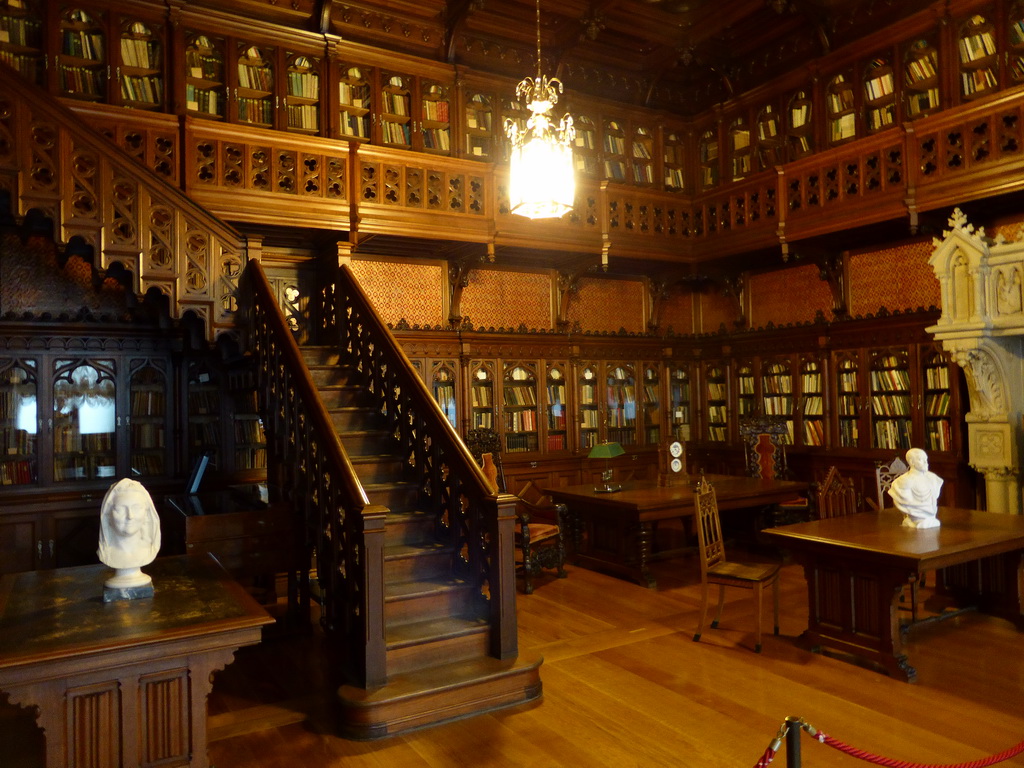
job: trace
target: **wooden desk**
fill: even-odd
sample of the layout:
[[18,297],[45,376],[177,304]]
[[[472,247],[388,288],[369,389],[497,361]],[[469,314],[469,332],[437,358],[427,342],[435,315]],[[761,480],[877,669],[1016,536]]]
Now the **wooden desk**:
[[787,549],[804,568],[808,589],[809,627],[800,639],[801,645],[813,649],[827,648],[856,655],[878,664],[893,676],[912,682],[916,674],[904,651],[897,606],[902,588],[925,571],[942,569],[940,587],[955,597],[1014,622],[1020,630],[1024,625],[1020,601],[1021,555],[1024,548],[1024,517],[940,506],[941,528],[918,530],[901,527],[902,515],[894,511],[867,513],[767,529],[762,532]]
[[262,626],[273,621],[227,574],[211,555],[159,558],[143,570],[154,578],[155,595],[148,599],[103,603],[103,583],[113,570],[99,565],[12,574],[0,579],[0,688],[15,705],[38,708],[38,723],[45,731],[47,768],[162,765],[207,768],[207,698],[212,686],[212,674],[229,664],[237,647],[259,643]]
[[[543,489],[557,502],[566,503],[572,521],[575,563],[628,576],[654,589],[656,582],[648,566],[652,551],[652,530],[656,521],[691,517],[694,513],[693,484],[661,488],[653,481],[625,482],[620,491],[609,493],[596,492],[594,483],[564,487],[550,487]],[[705,475],[715,489],[720,510],[751,508],[785,501],[806,491],[807,483],[720,475]],[[694,485],[698,478],[690,476]]]

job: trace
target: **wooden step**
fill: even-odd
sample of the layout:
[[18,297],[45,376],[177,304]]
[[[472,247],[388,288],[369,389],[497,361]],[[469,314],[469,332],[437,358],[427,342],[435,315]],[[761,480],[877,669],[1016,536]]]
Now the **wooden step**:
[[404,470],[404,463],[401,457],[390,454],[379,454],[377,455],[350,456],[351,462],[361,483],[370,484],[395,483],[401,480]]
[[441,617],[464,616],[471,612],[473,595],[469,584],[462,580],[450,578],[443,580],[393,582],[385,585],[385,615],[387,625],[396,625],[431,620]]
[[451,574],[454,554],[451,548],[435,542],[430,542],[424,545],[411,546],[402,544],[384,547],[384,583],[448,578]]
[[486,657],[489,649],[490,628],[486,619],[463,618],[456,616],[443,616],[398,624],[385,623],[386,659],[388,675],[401,674],[442,664]]
[[377,428],[381,425],[382,419],[381,415],[373,408],[364,406],[347,406],[349,407],[330,408],[328,412],[335,430],[339,432],[358,431],[364,431]]
[[428,542],[433,542],[435,537],[435,517],[421,511],[405,512],[398,512],[390,511],[386,517],[384,547],[392,547],[399,545],[421,546]]
[[322,385],[318,387],[319,393],[322,401],[328,410],[336,408],[364,406],[369,402],[369,396],[365,388],[355,385],[337,384],[335,385]]
[[308,367],[333,365],[337,366],[341,360],[340,352],[336,347],[324,346],[311,346],[307,345],[300,348],[303,357]]
[[413,483],[403,482],[396,483],[363,484],[363,488],[371,504],[382,505],[395,512],[404,512],[416,509],[419,495],[419,486]]
[[379,455],[383,453],[388,453],[389,449],[394,447],[395,442],[391,434],[383,430],[366,430],[362,431],[352,431],[339,434],[341,441],[350,457],[373,455]]
[[520,655],[517,659],[499,660],[488,657],[442,665],[406,674],[392,675],[386,685],[370,690],[344,685],[338,691],[341,708],[339,726],[342,736],[358,740],[377,739],[424,727],[521,704],[540,699],[542,692],[539,670],[542,660],[539,656],[527,657]]

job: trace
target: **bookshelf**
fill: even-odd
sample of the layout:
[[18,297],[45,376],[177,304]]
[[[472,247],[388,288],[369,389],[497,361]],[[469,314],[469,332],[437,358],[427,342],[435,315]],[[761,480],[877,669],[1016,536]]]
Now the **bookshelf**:
[[495,376],[494,363],[487,361],[472,361],[470,371],[470,428],[498,429],[495,420],[495,405],[494,388]]
[[546,425],[546,446],[548,452],[566,451],[569,447],[567,426],[568,422],[568,407],[565,365],[560,363],[546,365],[546,395],[545,399]]
[[953,436],[953,395],[948,357],[941,351],[933,350],[923,354],[922,372],[923,384],[924,448],[929,451],[951,451],[957,448]]
[[824,396],[822,366],[818,360],[803,360],[800,365],[801,389],[801,410],[802,438],[804,446],[821,447],[826,446]]
[[307,56],[298,54],[287,54],[285,109],[288,130],[313,135],[320,133],[320,116],[321,66],[320,60]]
[[574,125],[576,132],[573,153],[574,161],[577,173],[589,178],[597,179],[600,175],[600,166],[598,154],[597,128],[593,119],[585,114],[574,115]]
[[168,417],[167,392],[173,391],[170,385],[170,376],[164,360],[146,359],[132,362],[129,377],[129,398],[130,476],[136,479],[169,476],[172,465],[168,437],[171,433]]
[[580,372],[578,381],[579,395],[579,425],[580,433],[579,448],[585,452],[600,442],[600,409],[597,390],[598,383],[597,366],[592,364],[584,366]]
[[616,182],[625,183],[627,179],[626,172],[626,135],[622,121],[609,119],[604,121],[602,130],[603,146],[604,174],[606,179]]
[[9,0],[0,5],[0,60],[17,71],[26,79],[38,86],[42,87],[45,82],[46,59],[43,37],[43,13],[41,0]]
[[[502,118],[500,123],[501,127],[502,135],[505,135],[505,124],[507,120],[515,123],[520,133],[525,132],[529,113],[517,99],[506,97],[502,99]],[[509,160],[509,153],[510,143],[506,141],[501,142],[502,148],[502,155],[501,159],[506,162]],[[574,152],[575,156],[579,152]]]
[[834,146],[857,138],[857,123],[855,105],[855,94],[850,74],[837,74],[830,80],[826,89],[826,119],[827,137],[830,145]]
[[266,440],[263,422],[258,410],[257,398],[255,390],[232,390],[234,436],[233,451],[233,470],[238,473],[254,471],[264,475],[267,468]]
[[198,457],[208,450],[212,453],[211,462],[212,467],[221,468],[223,453],[221,430],[221,415],[222,411],[221,394],[223,385],[219,372],[214,369],[205,361],[194,361],[187,366],[186,401],[187,411],[187,437],[184,466],[192,466]]
[[464,111],[465,152],[467,157],[483,160],[493,160],[495,135],[494,130],[495,108],[495,100],[493,94],[482,92],[467,93]]
[[421,85],[421,104],[422,110],[421,135],[424,151],[435,154],[450,155],[451,149],[450,97],[448,87],[436,82],[425,81]]
[[639,126],[634,129],[631,142],[632,158],[632,180],[635,185],[650,186],[654,184],[654,168],[653,164],[654,152],[654,140],[650,130]]
[[756,118],[757,144],[757,155],[761,170],[766,170],[786,162],[786,148],[784,135],[779,112],[770,104],[766,104],[759,111]]
[[187,33],[187,45],[185,53],[185,97],[186,113],[207,118],[220,119],[225,118],[226,92],[224,61],[225,42],[222,38],[211,37],[204,34]]
[[512,453],[533,452],[539,450],[539,426],[536,370],[534,366],[522,363],[505,364],[502,387],[504,444],[505,452]]
[[815,152],[814,136],[812,119],[813,113],[813,102],[809,90],[798,90],[789,99],[786,111],[787,140],[789,149],[789,160],[795,160]]
[[430,387],[434,398],[450,423],[454,427],[458,428],[457,413],[457,377],[452,363],[445,361],[433,363],[431,370]]
[[98,480],[113,482],[117,474],[117,373],[115,360],[104,358],[75,359],[57,358],[53,363],[52,438],[53,460],[53,481],[58,482],[75,482]]
[[962,99],[970,100],[987,94],[999,88],[997,49],[994,25],[982,15],[976,14],[969,18],[960,25],[958,30],[957,47],[959,59],[960,93]]
[[607,374],[607,406],[608,440],[625,446],[637,445],[637,412],[636,381],[633,366],[624,364],[609,364]]
[[343,138],[367,141],[371,139],[372,104],[371,89],[371,73],[361,67],[341,63],[338,67],[339,109],[339,132]]
[[40,423],[38,410],[39,394],[39,381],[36,361],[16,358],[0,358],[0,452],[0,486],[29,485],[36,483],[38,470],[37,435]]
[[163,110],[165,101],[164,86],[163,33],[138,20],[127,20],[122,23],[120,38],[120,65],[117,70],[122,104],[128,107],[151,110]]
[[1024,83],[1024,3],[1019,0],[1010,7],[1007,23],[1007,69],[1009,80],[1014,84]]
[[838,446],[844,448],[855,448],[859,446],[860,434],[859,426],[861,402],[860,370],[859,359],[857,355],[845,352],[838,355],[835,365],[837,389],[836,404]]
[[705,391],[707,440],[714,442],[725,442],[728,437],[728,387],[725,367],[713,363],[705,368]]
[[716,187],[719,181],[718,141],[717,134],[714,130],[706,130],[700,137],[698,149],[701,184],[702,189],[710,189]]
[[870,364],[871,430],[871,447],[886,450],[907,450],[912,444],[911,382],[906,351],[888,351],[872,351]]
[[661,442],[662,407],[661,386],[660,387],[661,378],[660,367],[655,364],[645,364],[643,368],[643,436],[645,445],[655,446]]
[[904,57],[904,114],[907,119],[914,120],[928,115],[940,109],[941,105],[939,77],[939,61],[938,50],[928,39],[919,39],[910,43]]
[[876,57],[867,62],[863,76],[864,121],[868,134],[873,134],[896,124],[896,91],[894,71],[890,61],[883,57]]
[[669,131],[664,134],[662,151],[663,155],[664,185],[666,190],[673,191],[682,191],[686,190],[685,175],[686,171],[684,138],[682,134],[674,131]]
[[794,444],[794,394],[792,370],[788,361],[777,361],[769,363],[763,368],[761,385],[762,393],[763,414],[767,416],[779,416],[784,418],[787,432],[784,438],[788,444]]
[[744,118],[737,118],[730,123],[729,134],[731,179],[735,181],[743,180],[751,171],[751,141],[749,128]]
[[382,135],[381,140],[384,145],[408,149],[412,148],[411,101],[411,76],[391,73],[385,73],[382,79],[381,94],[381,112],[379,118]]
[[757,414],[757,407],[755,387],[755,377],[753,365],[748,362],[738,363],[736,370],[736,385],[737,399],[736,404],[738,417],[751,416]]
[[108,69],[107,65],[105,20],[79,8],[63,10],[60,16],[59,29],[61,42],[60,53],[57,58],[57,66],[60,95],[68,98],[96,102],[107,101],[107,89]]
[[272,49],[263,48],[245,43],[238,43],[237,75],[238,81],[236,104],[238,122],[256,126],[271,128],[274,124],[274,112],[276,99]]
[[691,440],[691,391],[689,370],[684,367],[672,367],[669,373],[669,389],[670,425],[672,437],[687,440]]

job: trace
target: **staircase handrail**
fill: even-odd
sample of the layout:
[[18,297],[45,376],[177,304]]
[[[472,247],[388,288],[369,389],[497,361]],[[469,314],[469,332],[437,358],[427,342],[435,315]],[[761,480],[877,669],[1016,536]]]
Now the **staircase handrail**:
[[[357,685],[369,687],[386,683],[383,588],[383,535],[387,506],[371,505],[313,380],[296,341],[258,260],[249,260],[246,275],[251,297],[251,345],[256,362],[261,410],[266,416],[268,478],[279,483],[299,512],[305,565],[315,550],[318,583],[321,589],[321,621],[332,640],[339,645],[337,656],[345,678]],[[308,569],[304,568],[299,581],[308,579]]]
[[423,493],[433,504],[438,524],[447,524],[453,536],[452,544],[457,552],[465,552],[468,579],[487,597],[491,629],[490,654],[498,658],[513,658],[518,654],[515,606],[515,570],[513,546],[516,496],[495,491],[386,324],[382,321],[347,263],[340,265],[336,287],[325,294],[325,333],[336,333],[342,353],[350,356],[352,364],[367,378],[400,441],[412,451],[408,463],[432,474],[422,477]]

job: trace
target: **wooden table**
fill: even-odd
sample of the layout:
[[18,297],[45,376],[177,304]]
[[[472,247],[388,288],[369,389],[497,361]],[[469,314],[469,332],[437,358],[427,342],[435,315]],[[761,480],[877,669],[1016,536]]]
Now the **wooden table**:
[[[698,478],[691,476],[691,484],[660,488],[654,481],[623,482],[620,492],[596,492],[594,484],[544,488],[555,501],[566,504],[570,514],[573,533],[574,563],[628,576],[651,588],[656,588],[656,582],[649,568],[652,551],[653,527],[658,521],[691,517],[694,513],[694,487]],[[807,484],[802,482],[770,480],[721,475],[706,475],[707,480],[715,487],[720,511],[770,505],[791,499],[807,491]]]
[[232,580],[213,557],[206,555],[159,558],[143,570],[154,578],[155,595],[148,599],[103,603],[103,581],[113,573],[107,566],[97,565],[6,575],[0,582],[0,688],[17,706],[38,707],[38,723],[45,731],[47,767],[85,766],[91,768],[155,765],[207,768],[206,700],[212,686],[212,674],[229,664],[237,647],[259,643],[262,625],[273,622],[266,612]]
[[1021,603],[1022,553],[1024,549],[1024,517],[939,506],[940,528],[918,530],[901,527],[902,515],[894,510],[861,514],[767,529],[762,532],[791,553],[796,561],[803,565],[808,587],[809,625],[799,644],[814,650],[828,648],[871,660],[894,676],[912,682],[916,674],[904,650],[898,611],[899,596],[905,585],[919,578],[922,572],[941,569],[939,588],[961,601],[1011,620],[1021,629],[1024,625]]

